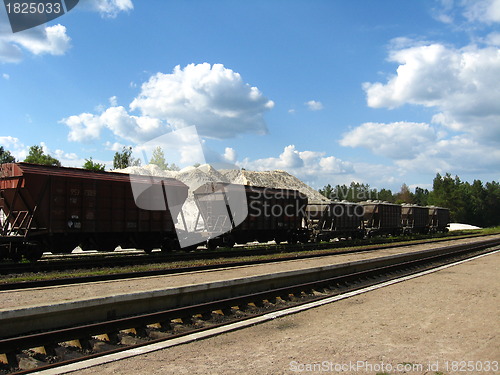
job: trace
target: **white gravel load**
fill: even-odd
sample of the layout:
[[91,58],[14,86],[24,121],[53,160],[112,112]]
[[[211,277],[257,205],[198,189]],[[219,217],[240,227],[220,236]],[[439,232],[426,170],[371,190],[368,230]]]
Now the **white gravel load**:
[[[260,172],[243,170],[217,170],[208,164],[204,164],[197,167],[190,166],[178,171],[163,170],[156,165],[149,164],[144,166],[136,166],[114,170],[116,172],[131,174],[173,178],[181,181],[189,187],[188,196],[183,206],[182,211],[185,220],[179,222],[175,226],[190,231],[194,231],[202,225],[199,219],[199,211],[194,201],[193,192],[202,185],[208,182],[220,182],[283,189],[291,189],[300,191],[307,196],[310,202],[330,201],[317,191],[290,174],[281,170]],[[185,221],[186,227],[183,227]]]
[[268,171],[228,170],[217,170],[210,165],[206,164],[196,167],[191,166],[178,171],[168,171],[160,169],[157,165],[149,165],[138,167],[130,167],[123,169],[118,169],[114,172],[175,178],[189,186],[190,198],[192,197],[192,192],[200,186],[208,182],[220,182],[284,189],[290,189],[297,190],[306,195],[310,202],[328,202],[329,200],[317,191],[306,184],[299,179],[285,171],[281,170]]

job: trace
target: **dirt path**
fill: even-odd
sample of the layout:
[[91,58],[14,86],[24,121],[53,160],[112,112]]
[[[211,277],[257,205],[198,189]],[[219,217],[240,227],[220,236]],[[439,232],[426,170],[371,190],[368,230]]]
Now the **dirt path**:
[[[492,361],[500,361],[500,312],[499,303],[500,277],[499,272],[500,252],[431,274],[318,308],[239,331],[184,345],[80,371],[77,374],[271,374],[318,373],[363,374],[499,374],[500,370]],[[480,366],[487,367],[490,360],[491,371],[478,371]],[[467,365],[473,364],[475,371],[467,371]],[[465,364],[458,361],[474,361]]]

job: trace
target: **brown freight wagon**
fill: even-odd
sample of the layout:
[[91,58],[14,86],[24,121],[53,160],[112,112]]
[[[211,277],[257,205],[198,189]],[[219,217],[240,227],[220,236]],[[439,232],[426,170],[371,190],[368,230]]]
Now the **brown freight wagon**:
[[314,241],[328,241],[335,238],[349,237],[354,238],[363,238],[364,233],[363,228],[363,207],[358,204],[350,202],[338,202],[326,203],[322,202],[320,203],[308,203],[306,210],[308,226],[311,232],[311,236]]
[[[74,168],[47,166],[24,163],[1,164],[0,173],[0,209],[3,213],[0,237],[0,255],[18,258],[23,254],[32,259],[38,259],[44,251],[56,253],[69,253],[78,245],[83,249],[112,250],[118,246],[143,248],[147,252],[156,247],[167,246],[177,239],[174,226],[181,206],[187,196],[188,187],[181,182],[173,179],[134,175],[134,185],[144,192],[136,198],[140,206],[158,207],[158,210],[146,210],[138,208],[133,194],[129,175],[115,172],[100,172]],[[165,191],[169,192],[169,202],[178,202],[177,208],[165,209]]]
[[305,210],[307,203],[307,196],[296,190],[282,189],[222,183],[206,183],[194,191],[194,199],[203,222],[205,232],[210,237],[206,244],[210,249],[219,246],[232,247],[235,243],[264,242],[273,240],[279,243],[286,241],[293,243],[298,241],[307,242],[308,238],[307,230],[304,226]]
[[446,232],[449,230],[450,216],[450,212],[448,208],[439,207],[433,206],[428,206],[429,213],[428,218],[428,225],[430,233],[437,232]]
[[428,225],[429,223],[429,208],[410,204],[403,204],[402,207],[402,224],[404,233],[427,233],[429,229]]
[[364,209],[364,226],[367,236],[382,234],[400,235],[402,231],[402,209],[401,205],[378,201],[366,201],[361,203]]

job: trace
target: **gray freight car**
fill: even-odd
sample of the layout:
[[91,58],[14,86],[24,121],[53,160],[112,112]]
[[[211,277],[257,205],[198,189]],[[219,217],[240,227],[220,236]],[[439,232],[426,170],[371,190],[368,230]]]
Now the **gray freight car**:
[[411,204],[402,204],[402,221],[403,233],[407,234],[418,233],[427,233],[429,229],[429,208]]
[[364,209],[364,215],[363,219],[365,231],[367,236],[379,235],[383,234],[388,235],[398,235],[402,233],[402,207],[399,205],[381,201],[366,201],[361,203]]
[[294,243],[298,241],[304,242],[308,240],[307,230],[304,226],[305,210],[308,198],[297,190],[281,189],[223,183],[206,183],[194,191],[194,199],[203,222],[204,231],[208,236],[207,247],[212,248],[219,246],[232,247],[235,243],[264,242],[273,240],[277,243],[285,242]]
[[341,202],[336,201],[329,203],[322,202],[320,203],[308,203],[306,210],[307,222],[312,241],[328,241],[337,238],[362,238],[364,234],[363,229],[363,206],[355,203],[343,201]]
[[439,207],[433,206],[428,206],[429,211],[428,220],[428,227],[430,233],[439,232],[446,232],[449,230],[450,216],[450,212],[448,208]]

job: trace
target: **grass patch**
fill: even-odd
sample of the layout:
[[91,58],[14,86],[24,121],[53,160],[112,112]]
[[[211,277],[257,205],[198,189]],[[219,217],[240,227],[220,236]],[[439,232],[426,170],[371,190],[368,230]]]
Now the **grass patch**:
[[[431,242],[438,241],[444,238],[457,239],[485,235],[500,234],[500,227],[482,229],[474,230],[455,231],[450,233],[443,234],[402,236],[396,237],[377,237],[366,240],[352,240],[346,241],[330,242],[328,248],[317,250],[306,250],[286,251],[286,245],[282,245],[282,252],[273,254],[263,255],[251,255],[242,257],[228,258],[222,258],[198,260],[185,260],[173,262],[161,262],[143,265],[136,265],[113,267],[106,267],[90,269],[55,271],[48,272],[30,273],[10,275],[0,275],[0,283],[11,283],[60,279],[75,277],[95,276],[152,271],[157,271],[190,267],[205,266],[214,266],[218,265],[254,261],[278,260],[286,258],[300,257],[305,254],[310,255],[327,255],[332,253],[349,251],[364,250],[368,250],[375,245],[388,244],[397,244],[402,246],[412,244],[419,241]],[[260,248],[259,244],[256,248]]]

